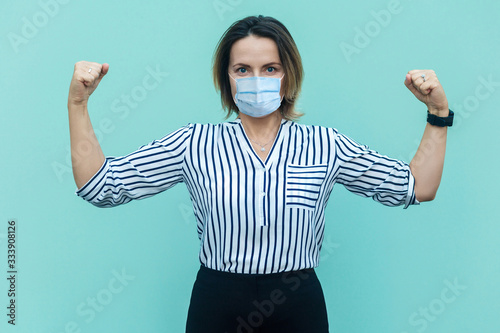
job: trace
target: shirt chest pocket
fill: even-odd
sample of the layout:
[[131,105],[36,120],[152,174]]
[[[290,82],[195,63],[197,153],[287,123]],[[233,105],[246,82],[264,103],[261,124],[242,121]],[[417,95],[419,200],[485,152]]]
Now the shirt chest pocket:
[[327,170],[327,164],[310,165],[308,166],[291,164],[287,166],[286,187],[286,205],[290,208],[295,208],[314,209],[320,192],[320,189],[325,179]]

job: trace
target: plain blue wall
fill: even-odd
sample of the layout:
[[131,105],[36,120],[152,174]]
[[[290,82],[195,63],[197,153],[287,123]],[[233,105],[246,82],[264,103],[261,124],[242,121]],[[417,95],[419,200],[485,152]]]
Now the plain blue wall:
[[[106,156],[121,156],[190,122],[221,122],[224,115],[210,75],[212,53],[221,35],[235,20],[260,13],[278,18],[290,29],[302,55],[306,74],[299,106],[306,113],[301,123],[330,126],[384,154],[410,162],[424,129],[426,108],[402,85],[406,72],[412,69],[434,69],[444,87],[452,109],[456,111],[455,125],[449,131],[444,173],[436,200],[406,209],[386,207],[336,186],[328,205],[321,265],[317,269],[327,301],[331,331],[342,333],[387,332],[499,332],[500,234],[496,170],[499,164],[497,129],[500,97],[500,26],[498,1],[418,1],[404,0],[348,1],[180,0],[139,2],[117,1],[7,1],[1,2],[0,38],[0,140],[2,147],[0,189],[0,267],[6,275],[7,220],[18,219],[18,272],[17,325],[13,328],[2,314],[1,332],[183,332],[192,285],[198,269],[198,239],[187,188],[182,184],[152,198],[109,209],[98,209],[76,197],[69,156],[67,94],[75,62],[82,60],[110,63],[110,71],[91,98],[88,110]],[[122,96],[139,91],[143,78],[153,69],[164,73],[160,83],[133,107],[123,108]],[[6,313],[8,281],[1,278],[0,289],[2,313]],[[129,275],[121,284],[120,292],[111,293],[109,284],[117,274]],[[87,303],[97,296],[105,305],[97,311]],[[453,292],[449,283],[463,286]]]

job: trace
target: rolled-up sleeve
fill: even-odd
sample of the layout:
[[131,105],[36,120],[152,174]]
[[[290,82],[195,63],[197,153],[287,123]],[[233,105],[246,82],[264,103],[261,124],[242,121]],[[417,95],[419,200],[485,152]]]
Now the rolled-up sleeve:
[[411,172],[409,165],[405,162],[382,155],[366,146],[358,143],[343,134],[336,132],[335,142],[336,156],[338,163],[338,168],[336,178],[336,182],[345,186],[349,191],[364,197],[370,197],[374,200],[387,206],[397,206],[404,205],[404,210],[411,205],[418,205],[414,190],[414,178]]
[[133,153],[120,157],[107,157],[98,171],[87,183],[75,192],[76,195],[98,207],[111,207],[127,203],[135,199],[144,199],[164,191],[179,183],[184,181],[184,156],[190,141],[193,124],[189,124],[155,141],[140,147]]

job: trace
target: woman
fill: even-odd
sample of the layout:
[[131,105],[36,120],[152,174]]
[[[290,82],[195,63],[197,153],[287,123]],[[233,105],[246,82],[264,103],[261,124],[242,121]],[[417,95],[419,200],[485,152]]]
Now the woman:
[[193,288],[186,327],[186,332],[328,332],[328,320],[322,289],[314,271],[319,263],[319,256],[324,234],[324,210],[334,184],[340,183],[353,192],[389,206],[410,205],[434,199],[439,184],[443,167],[446,139],[446,126],[451,125],[453,113],[449,111],[446,96],[434,72],[429,70],[413,70],[406,75],[405,84],[416,97],[428,106],[428,119],[421,146],[410,164],[383,156],[331,128],[298,124],[293,121],[301,116],[294,108],[301,86],[303,74],[300,55],[287,29],[278,21],[270,17],[252,16],[234,23],[222,37],[215,53],[213,71],[215,86],[220,90],[222,103],[229,116],[234,112],[239,116],[233,121],[216,124],[189,124],[123,157],[105,158],[93,132],[87,109],[88,98],[108,71],[109,65],[90,62],[77,62],[71,84],[68,102],[73,169],[78,195],[98,207],[109,207],[148,197],[163,191],[180,182],[185,182],[192,200],[201,243],[199,257],[201,265]]

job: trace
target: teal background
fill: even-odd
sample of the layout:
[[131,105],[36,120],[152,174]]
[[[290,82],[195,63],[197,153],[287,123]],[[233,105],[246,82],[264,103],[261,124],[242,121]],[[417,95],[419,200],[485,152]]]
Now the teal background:
[[[0,40],[0,141],[2,145],[0,189],[0,276],[6,275],[7,219],[18,219],[17,325],[7,325],[7,279],[0,279],[1,331],[30,333],[97,332],[183,332],[192,286],[199,266],[196,227],[187,188],[182,184],[154,197],[110,209],[97,209],[76,196],[69,155],[67,96],[75,62],[83,60],[110,64],[110,70],[90,100],[89,109],[95,130],[99,129],[102,149],[107,156],[121,156],[190,122],[221,122],[225,118],[211,80],[211,58],[218,39],[235,20],[260,13],[276,17],[288,27],[301,52],[306,74],[299,106],[305,114],[300,123],[330,126],[384,154],[410,162],[425,127],[426,108],[402,85],[406,72],[413,69],[435,69],[446,92],[451,108],[456,111],[455,125],[450,128],[443,177],[436,199],[408,209],[387,207],[349,192],[340,186],[334,189],[327,208],[325,238],[318,274],[326,297],[331,331],[340,333],[389,332],[500,332],[500,232],[498,206],[498,134],[500,91],[500,20],[499,1],[421,1],[401,0],[385,26],[375,20],[373,13],[389,9],[392,0],[352,1],[177,0],[140,2],[122,1],[1,1]],[[141,85],[150,67],[169,74],[126,114],[113,108],[115,101]],[[372,27],[370,40],[347,58],[340,45],[355,45],[356,31]],[[439,300],[447,280],[465,286],[449,304]],[[130,278],[117,294],[107,292],[114,271],[125,272]],[[86,302],[98,296],[106,303],[97,312]],[[497,82],[490,91],[482,87],[481,78]],[[27,22],[38,22],[35,32],[22,31]],[[12,42],[13,37],[26,39],[19,46]],[[418,312],[431,307],[428,319]]]

